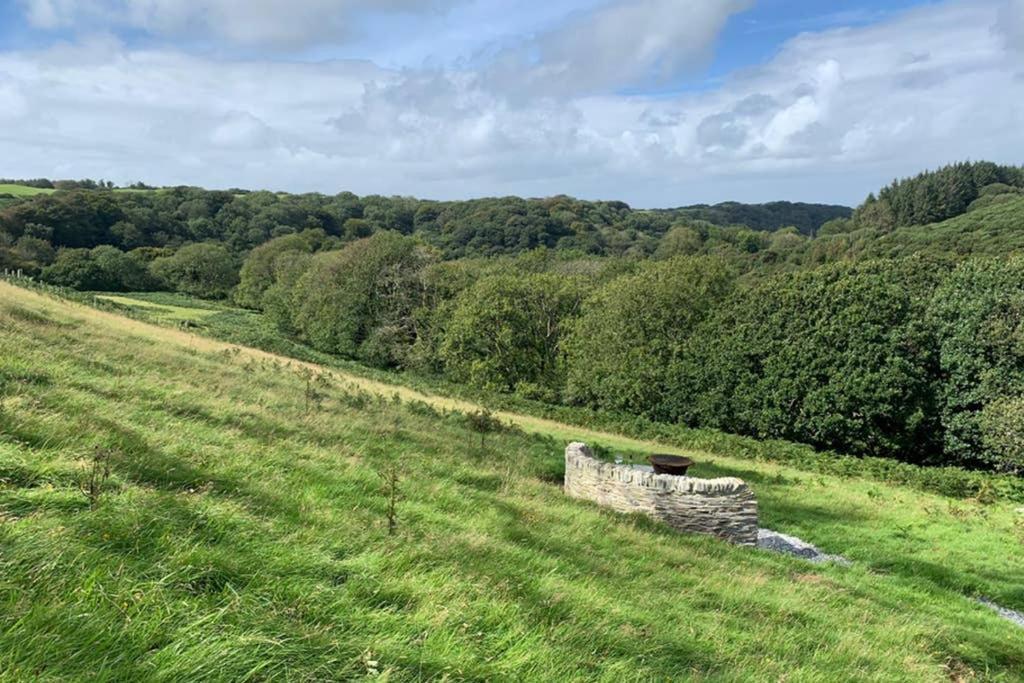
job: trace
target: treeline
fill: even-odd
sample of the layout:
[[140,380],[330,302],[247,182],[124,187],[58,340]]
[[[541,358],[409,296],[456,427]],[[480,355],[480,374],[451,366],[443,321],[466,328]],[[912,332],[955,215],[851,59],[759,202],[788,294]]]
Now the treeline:
[[[205,298],[231,298],[241,306],[262,311],[282,332],[315,348],[380,367],[403,369],[526,398],[765,438],[783,438],[839,451],[923,463],[1019,470],[1024,463],[1024,349],[1017,319],[1024,319],[1024,260],[1004,256],[1024,245],[1024,194],[1018,168],[963,163],[891,185],[846,217],[840,207],[789,205],[691,207],[667,211],[637,211],[620,202],[586,202],[566,197],[436,202],[403,198],[216,192],[185,188],[133,192],[75,191],[32,197],[0,210],[0,268],[21,269],[48,282],[83,290],[174,290]],[[929,207],[929,215],[962,212],[946,222],[899,228],[906,207],[948,185],[962,194]],[[764,228],[786,212],[800,224],[773,230],[712,223],[742,218]]]
[[0,179],[0,184],[15,185],[40,189],[63,190],[107,190],[114,189],[115,185],[112,181],[87,179],[75,180],[66,179],[62,180],[51,180],[46,178],[28,179]]
[[[639,212],[620,202],[587,202],[561,196],[534,201],[512,197],[456,202],[438,202],[399,197],[340,195],[284,195],[267,192],[209,191],[193,188],[126,191],[107,191],[99,181],[74,181],[92,188],[17,199],[0,210],[0,267],[38,275],[57,258],[60,250],[111,246],[128,253],[145,248],[132,259],[147,266],[157,255],[152,249],[177,249],[195,243],[218,243],[229,252],[237,269],[250,250],[278,236],[319,228],[338,245],[387,230],[417,236],[447,259],[510,255],[542,247],[583,254],[663,259],[678,255],[720,255],[745,270],[774,270],[812,266],[837,261],[929,249],[922,243],[940,236],[919,229],[913,244],[898,245],[909,233],[895,231],[900,225],[953,214],[963,216],[1004,205],[1023,196],[1022,169],[982,162],[957,164],[893,184],[870,198],[853,213],[841,207],[780,202],[760,205],[725,204]],[[44,179],[24,182],[38,187],[53,183]],[[994,246],[980,245],[982,253],[998,249],[999,237]],[[89,257],[79,253],[72,257],[79,265]],[[949,250],[948,243],[932,251]],[[948,241],[958,239],[955,229]]]
[[873,258],[897,258],[917,254],[929,254],[935,256],[952,255],[955,259],[971,256],[1002,256],[1024,248],[1024,191],[1006,186],[988,186],[965,213],[940,223],[889,229],[869,227],[834,233],[822,234],[807,244],[807,257],[802,262],[817,264]]
[[[749,226],[716,224],[730,215],[707,216],[711,221],[695,218],[688,209],[668,211],[638,211],[621,202],[586,202],[563,196],[532,200],[511,197],[455,202],[438,202],[399,197],[340,195],[286,195],[264,192],[207,191],[194,188],[173,188],[154,191],[73,191],[28,197],[0,211],[0,231],[9,243],[25,235],[46,240],[55,248],[90,248],[106,244],[126,251],[141,247],[177,247],[190,242],[217,241],[239,256],[271,238],[308,229],[322,229],[327,235],[345,240],[358,239],[383,230],[418,235],[449,258],[511,254],[540,247],[573,250],[591,254],[648,256],[657,250],[659,239],[674,227],[685,225],[714,225],[719,231],[752,232]],[[815,207],[779,203],[769,209],[772,227],[794,225],[798,232],[816,228],[814,221],[850,213],[842,207]]]
[[873,228],[887,231],[900,227],[938,223],[963,214],[974,208],[991,204],[995,196],[1019,193],[1024,187],[1024,167],[999,165],[989,162],[961,162],[923,173],[911,178],[895,180],[876,195],[872,193],[854,214],[850,226],[858,228]]
[[0,269],[19,270],[53,284],[88,290],[170,289],[208,298],[225,298],[238,281],[241,264],[253,249],[277,237],[315,231],[322,235],[320,248],[329,250],[382,231],[415,236],[443,259],[511,255],[544,248],[582,255],[620,256],[632,259],[667,258],[681,254],[713,254],[750,263],[743,268],[785,261],[807,240],[795,226],[767,233],[742,226],[722,226],[695,219],[683,219],[670,212],[635,211],[622,202],[586,202],[564,197],[535,200],[508,198],[455,202],[432,202],[403,198],[308,195],[279,195],[267,192],[239,193],[182,188],[155,191],[73,191],[30,197],[0,210]]
[[335,251],[319,252],[316,234],[283,237],[255,250],[242,271],[239,300],[266,311],[281,329],[318,349],[376,365],[438,374],[452,381],[529,398],[768,438],[783,438],[849,453],[887,457],[925,464],[951,464],[1012,470],[1024,466],[1024,354],[1017,341],[1024,332],[1024,259],[972,259],[961,263],[923,258],[838,264],[764,277],[743,277],[723,258],[682,256],[659,262],[583,257],[541,251],[510,259],[446,261],[414,239],[387,231]]
[[1017,167],[1001,166],[988,162],[969,163],[965,162],[945,167],[933,172],[923,173],[913,178],[897,181],[879,193],[879,201],[889,206],[896,226],[920,225],[938,222],[966,213],[972,203],[978,199],[986,188],[1001,185],[1019,188],[1024,187],[1024,169]]
[[669,213],[678,218],[688,218],[718,225],[742,225],[756,231],[773,231],[788,227],[795,227],[799,233],[806,235],[814,235],[819,228],[829,221],[851,217],[852,211],[847,207],[836,205],[815,204],[784,202],[772,202],[761,204],[746,204],[735,202],[725,202],[714,205],[695,205],[668,210]]

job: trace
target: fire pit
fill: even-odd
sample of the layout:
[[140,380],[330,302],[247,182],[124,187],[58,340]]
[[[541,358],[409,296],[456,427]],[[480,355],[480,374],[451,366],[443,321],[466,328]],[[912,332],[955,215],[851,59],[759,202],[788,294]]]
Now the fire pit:
[[691,459],[681,456],[661,454],[650,455],[648,459],[656,474],[665,474],[679,476],[685,476],[689,467],[695,464]]

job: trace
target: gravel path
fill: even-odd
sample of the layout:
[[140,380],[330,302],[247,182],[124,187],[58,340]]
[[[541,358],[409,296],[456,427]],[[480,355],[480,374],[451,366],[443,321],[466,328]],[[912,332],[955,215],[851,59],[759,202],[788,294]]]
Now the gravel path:
[[984,598],[977,598],[978,602],[988,607],[1005,619],[1023,628],[1024,628],[1024,613],[1019,612],[1002,607]]
[[768,551],[792,555],[803,558],[813,563],[832,563],[844,566],[851,566],[851,561],[840,555],[833,555],[824,553],[814,546],[798,538],[766,529],[759,529],[757,547]]

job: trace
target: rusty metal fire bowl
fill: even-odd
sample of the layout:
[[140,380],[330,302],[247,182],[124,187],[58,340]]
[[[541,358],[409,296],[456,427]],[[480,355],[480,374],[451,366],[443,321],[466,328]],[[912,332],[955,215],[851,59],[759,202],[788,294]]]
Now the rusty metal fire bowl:
[[664,454],[652,454],[648,459],[656,474],[663,474],[679,476],[686,476],[688,469],[695,463],[689,458],[680,456]]

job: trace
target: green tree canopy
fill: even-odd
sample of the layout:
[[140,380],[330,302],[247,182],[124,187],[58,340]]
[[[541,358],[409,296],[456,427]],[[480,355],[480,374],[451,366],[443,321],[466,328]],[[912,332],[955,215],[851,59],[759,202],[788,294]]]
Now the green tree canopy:
[[136,255],[126,254],[113,246],[105,245],[90,250],[84,249],[61,249],[52,264],[42,270],[41,278],[48,283],[82,290],[111,291],[142,291],[160,288],[160,284],[148,272],[145,264]]
[[320,249],[328,238],[321,229],[304,231],[300,233],[284,235],[271,240],[253,249],[241,267],[239,283],[234,293],[234,301],[244,307],[255,309],[264,309],[264,294],[275,282],[275,266],[278,258],[291,252],[312,253]]
[[238,273],[235,259],[223,245],[215,243],[198,243],[185,246],[179,249],[171,256],[158,258],[151,263],[150,270],[153,276],[164,282],[177,291],[203,298],[215,299],[228,297],[238,280]]
[[665,396],[671,367],[676,362],[685,341],[697,324],[732,290],[735,276],[722,260],[708,257],[677,257],[670,260],[647,265],[638,273],[613,280],[585,302],[582,315],[575,325],[567,345],[568,361],[567,397],[575,403],[661,418],[666,416]]
[[784,438],[854,453],[924,459],[937,453],[936,385],[937,361],[933,336],[922,320],[930,295],[942,276],[942,267],[917,259],[901,262],[842,264],[768,278],[741,289],[705,321],[689,341],[685,362],[681,363],[668,397],[679,417],[688,423],[766,438]]
[[461,293],[446,327],[439,354],[451,378],[478,386],[503,391],[518,391],[531,396],[556,398],[563,381],[562,345],[566,324],[576,313],[587,289],[579,279],[542,273],[525,275],[496,275],[484,278]]
[[1024,394],[1024,258],[1018,256],[1008,259],[974,259],[962,263],[938,291],[930,311],[938,335],[942,373],[941,412],[946,457],[966,465],[984,462],[999,464],[1006,462],[1008,454],[1003,446],[1010,441],[999,436],[992,418],[997,415],[1019,419],[1020,410],[1016,403]]
[[364,360],[380,366],[404,365],[406,355],[416,339],[415,311],[423,302],[422,268],[434,257],[414,239],[392,232],[382,232],[350,244],[343,249],[314,256],[308,268],[296,282],[292,295],[294,310],[293,324],[302,337],[318,349]]
[[108,288],[108,280],[103,270],[93,257],[88,249],[61,249],[52,264],[43,269],[41,276],[44,281],[51,284],[83,290],[103,290]]

